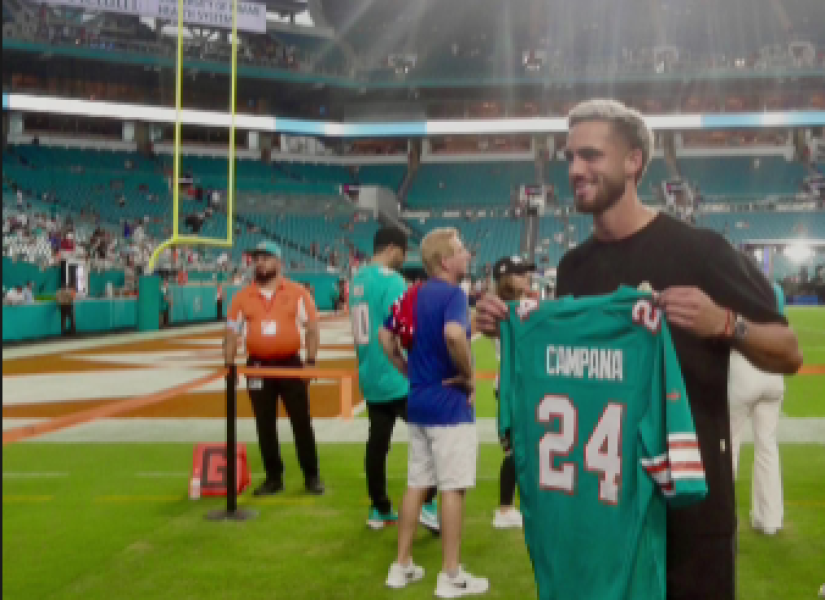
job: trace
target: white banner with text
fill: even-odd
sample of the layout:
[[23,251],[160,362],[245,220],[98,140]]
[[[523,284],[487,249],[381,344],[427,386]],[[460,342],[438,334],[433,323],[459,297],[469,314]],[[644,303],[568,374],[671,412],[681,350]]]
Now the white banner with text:
[[[177,23],[179,0],[42,0],[46,4],[69,7],[96,12],[109,12],[161,19]],[[183,0],[183,22],[188,25],[196,25],[226,29],[232,29],[233,0]],[[256,33],[266,33],[266,8],[264,4],[239,0],[237,8],[237,30]]]

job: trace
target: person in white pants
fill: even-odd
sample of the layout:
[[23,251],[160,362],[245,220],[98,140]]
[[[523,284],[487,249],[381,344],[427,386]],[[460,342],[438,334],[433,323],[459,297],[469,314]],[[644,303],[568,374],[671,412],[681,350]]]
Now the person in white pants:
[[754,460],[752,486],[751,523],[753,528],[771,536],[783,527],[783,499],[779,452],[777,440],[777,427],[785,388],[783,376],[761,372],[736,350],[731,351],[728,390],[730,408],[731,437],[734,478],[737,473],[740,446],[746,423],[752,416],[754,435]]

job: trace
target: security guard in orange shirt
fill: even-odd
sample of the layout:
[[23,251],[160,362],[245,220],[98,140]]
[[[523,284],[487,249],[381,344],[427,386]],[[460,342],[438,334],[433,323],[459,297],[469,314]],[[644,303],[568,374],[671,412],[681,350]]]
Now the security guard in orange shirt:
[[[224,348],[226,365],[234,364],[238,338],[246,322],[247,327],[246,340],[249,367],[303,367],[300,355],[301,341],[299,326],[305,329],[307,365],[315,366],[319,344],[318,313],[312,298],[304,287],[285,278],[282,273],[281,249],[275,242],[262,241],[250,253],[255,265],[255,280],[235,295],[228,311],[226,337]],[[267,479],[255,490],[254,495],[271,495],[283,490],[283,464],[280,455],[277,432],[277,415],[278,397],[282,399],[293,430],[298,460],[303,471],[307,492],[319,495],[324,493],[324,486],[319,474],[316,444],[309,411],[308,380],[299,378],[250,378],[246,381],[255,417],[260,448]]]

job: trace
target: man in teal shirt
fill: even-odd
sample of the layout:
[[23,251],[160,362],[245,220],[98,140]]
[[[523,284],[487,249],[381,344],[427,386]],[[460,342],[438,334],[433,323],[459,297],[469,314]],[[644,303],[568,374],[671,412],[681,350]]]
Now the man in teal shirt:
[[[406,419],[409,386],[407,378],[395,368],[384,353],[378,338],[378,332],[389,315],[392,304],[406,292],[406,283],[398,271],[406,258],[407,235],[399,229],[387,227],[377,231],[374,237],[374,256],[369,264],[359,269],[352,281],[349,305],[359,369],[359,384],[366,403],[369,423],[365,462],[368,491],[371,501],[367,525],[374,530],[396,522],[398,517],[387,494],[386,483],[386,461],[395,422],[399,418]],[[437,511],[434,503],[435,489],[432,489],[422,510],[420,522],[433,531],[438,531]]]

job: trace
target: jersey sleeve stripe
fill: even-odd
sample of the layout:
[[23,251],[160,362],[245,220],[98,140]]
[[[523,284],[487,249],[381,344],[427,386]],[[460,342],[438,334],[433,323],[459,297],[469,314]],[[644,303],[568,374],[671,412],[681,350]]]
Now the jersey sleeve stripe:
[[697,449],[697,451],[699,447],[698,442],[669,442],[668,447],[670,451],[678,450]]
[[696,442],[697,438],[695,433],[671,433],[667,435],[668,443],[681,442]]
[[672,481],[695,480],[705,480],[705,474],[704,470],[699,470],[692,472],[686,472],[680,471],[672,473]]
[[671,474],[682,473],[698,473],[696,472],[704,473],[704,468],[702,462],[685,462],[681,463],[673,463],[671,466]]
[[652,475],[663,472],[667,472],[669,470],[670,466],[668,462],[665,462],[658,465],[652,466],[645,466],[645,470]]
[[660,464],[663,462],[667,461],[668,457],[667,452],[652,458],[640,458],[640,461],[643,467],[647,468],[653,466]]
[[681,463],[696,463],[701,464],[701,456],[697,447],[692,449],[684,449],[672,450],[669,454],[671,464],[674,465]]

